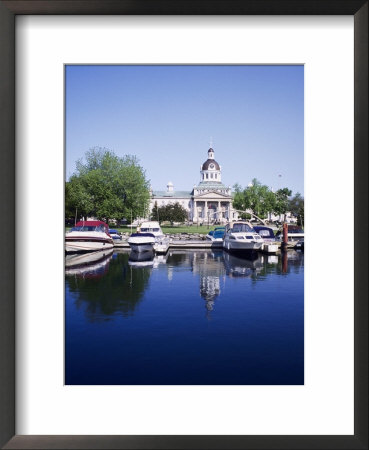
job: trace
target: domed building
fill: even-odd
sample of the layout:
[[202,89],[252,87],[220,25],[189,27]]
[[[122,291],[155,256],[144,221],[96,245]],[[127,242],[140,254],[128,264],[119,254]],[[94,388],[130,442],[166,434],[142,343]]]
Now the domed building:
[[157,202],[158,207],[177,202],[188,211],[188,220],[197,223],[225,223],[229,220],[237,218],[237,214],[232,208],[232,195],[231,188],[224,185],[221,179],[221,167],[218,162],[214,159],[214,149],[209,147],[207,159],[200,167],[200,180],[198,184],[193,187],[192,191],[175,191],[174,186],[172,182],[168,182],[166,191],[151,191],[150,211]]

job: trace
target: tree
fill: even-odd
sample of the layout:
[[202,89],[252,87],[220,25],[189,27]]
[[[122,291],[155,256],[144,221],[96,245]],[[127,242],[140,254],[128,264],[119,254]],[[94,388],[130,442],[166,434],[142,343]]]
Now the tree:
[[148,209],[150,195],[149,190],[149,183],[145,177],[145,173],[135,156],[129,155],[118,157],[110,150],[103,148],[94,148],[85,153],[85,158],[77,161],[75,173],[71,177],[66,187],[66,204],[69,208],[77,208],[80,216],[93,216],[107,221],[111,218],[120,219],[131,216],[144,216]]
[[176,203],[163,206],[158,208],[156,203],[153,209],[151,215],[152,220],[169,221],[173,225],[174,222],[183,222],[188,219],[188,214],[186,209],[181,206],[177,201]]
[[235,194],[233,202],[233,208],[244,211],[247,209],[253,213],[260,217],[265,217],[267,213],[273,211],[275,207],[275,195],[266,185],[262,185],[257,179],[253,179],[249,186],[242,190],[242,187],[238,184],[234,185]]
[[276,191],[275,195],[276,199],[276,202],[274,212],[278,214],[285,214],[289,209],[289,196],[291,196],[292,192],[292,191],[287,188],[283,188]]
[[293,214],[297,217],[297,221],[298,225],[303,226],[304,222],[304,199],[301,195],[300,193],[296,193],[289,201],[289,204],[288,208],[291,212]]

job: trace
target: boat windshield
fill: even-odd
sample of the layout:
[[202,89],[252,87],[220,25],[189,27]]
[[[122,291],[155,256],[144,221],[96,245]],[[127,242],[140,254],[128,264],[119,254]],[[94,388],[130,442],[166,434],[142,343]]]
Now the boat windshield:
[[247,224],[245,223],[235,223],[233,226],[233,228],[231,230],[232,233],[245,232],[254,232],[254,229]]
[[272,237],[273,239],[274,235],[274,234],[272,230],[264,229],[260,229],[258,230],[257,231],[257,232],[260,236],[265,237]]
[[141,228],[141,232],[158,232],[161,230],[158,228]]
[[77,226],[72,228],[71,231],[86,232],[96,231],[99,232],[106,232],[105,228],[103,225],[95,226],[89,226],[86,225],[82,226]]

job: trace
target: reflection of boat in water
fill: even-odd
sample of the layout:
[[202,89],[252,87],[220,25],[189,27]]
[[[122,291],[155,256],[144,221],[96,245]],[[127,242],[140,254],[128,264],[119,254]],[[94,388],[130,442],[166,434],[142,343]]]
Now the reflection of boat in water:
[[65,249],[66,253],[78,253],[93,252],[99,250],[104,250],[113,248],[114,243],[108,231],[109,230],[108,225],[104,222],[95,220],[97,221],[83,221],[77,222],[76,226],[72,228],[70,232],[66,233],[65,240]]
[[167,264],[167,254],[158,254],[160,255],[156,255],[153,260],[153,267],[157,269],[160,264]]
[[151,221],[149,222],[143,222],[140,226],[140,233],[149,233],[154,235],[155,239],[154,248],[154,252],[164,254],[168,251],[170,241],[169,237],[164,234],[158,222]]
[[155,255],[153,251],[148,252],[143,252],[139,253],[135,252],[131,252],[128,261],[128,265],[136,267],[152,267],[155,269],[159,267],[159,265],[167,263],[167,255],[159,254],[161,255]]
[[68,254],[65,259],[65,271],[66,275],[77,275],[95,277],[102,276],[107,272],[111,258],[113,253],[113,249],[110,249],[106,251],[100,251],[92,252],[84,254]]
[[223,248],[230,252],[251,252],[259,250],[262,248],[264,242],[261,236],[257,233],[255,231],[252,226],[249,222],[241,221],[235,221],[227,224],[223,242]]
[[150,251],[140,252],[134,252],[136,251],[131,252],[128,260],[128,264],[131,266],[136,267],[146,267],[150,266],[152,267],[154,263],[154,253],[152,248],[152,246]]
[[223,257],[227,275],[231,277],[247,277],[253,274],[261,271],[263,267],[263,256],[256,254],[245,257],[241,257],[237,256],[224,252]]

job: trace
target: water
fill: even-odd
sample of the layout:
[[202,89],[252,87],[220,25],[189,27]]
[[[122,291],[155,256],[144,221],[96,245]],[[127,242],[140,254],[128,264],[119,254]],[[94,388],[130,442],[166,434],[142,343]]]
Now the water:
[[240,258],[221,251],[191,251],[173,250],[164,256],[157,256],[151,261],[129,261],[129,253],[117,252],[83,267],[66,269],[65,348],[65,383],[77,385],[187,385],[295,385],[304,383],[304,262],[303,253],[293,251],[282,257],[259,256],[255,259]]

